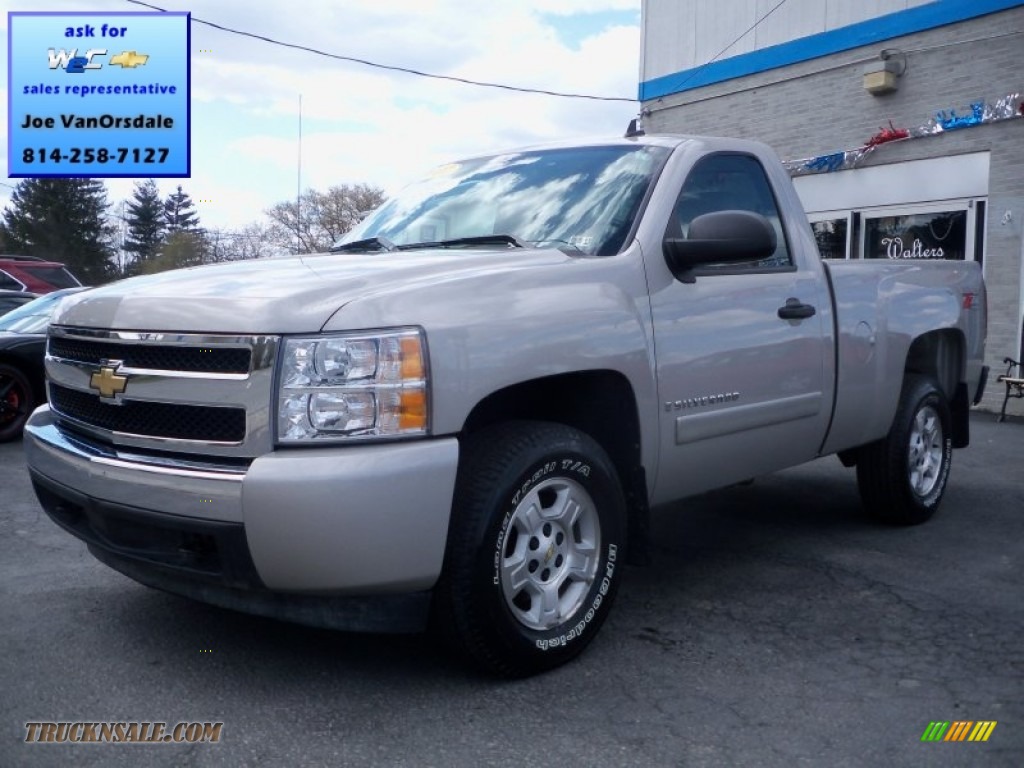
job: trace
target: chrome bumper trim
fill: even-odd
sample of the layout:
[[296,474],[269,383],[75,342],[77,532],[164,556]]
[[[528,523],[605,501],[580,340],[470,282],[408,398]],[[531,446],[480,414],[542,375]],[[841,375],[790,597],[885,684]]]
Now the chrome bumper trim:
[[111,446],[101,446],[58,427],[48,406],[43,405],[34,412],[25,427],[24,445],[28,467],[53,481],[93,498],[117,504],[137,506],[143,501],[146,508],[153,511],[193,518],[242,523],[242,486],[248,468],[242,464],[224,465],[123,451]]

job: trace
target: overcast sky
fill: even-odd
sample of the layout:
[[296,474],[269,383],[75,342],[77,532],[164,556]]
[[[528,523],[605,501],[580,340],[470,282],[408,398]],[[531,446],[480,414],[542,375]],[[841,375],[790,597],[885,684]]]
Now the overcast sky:
[[[195,22],[200,19],[288,42],[396,66],[532,88],[634,98],[638,84],[640,0],[191,0],[152,0],[161,9],[192,12],[192,179],[157,181],[164,195],[180,183],[193,198],[205,227],[237,228],[257,219],[272,203],[295,197],[297,182],[299,93],[302,97],[302,188],[324,189],[333,184],[368,182],[392,191],[436,165],[468,155],[533,143],[593,135],[621,135],[639,105],[512,93],[389,72],[292,50],[213,29]],[[4,41],[7,37],[8,11],[73,11],[136,12],[146,9],[120,0],[0,0]],[[2,56],[3,166],[7,177],[7,61]],[[106,180],[112,203],[130,196],[132,180]],[[5,206],[12,189],[0,185],[0,206]]]

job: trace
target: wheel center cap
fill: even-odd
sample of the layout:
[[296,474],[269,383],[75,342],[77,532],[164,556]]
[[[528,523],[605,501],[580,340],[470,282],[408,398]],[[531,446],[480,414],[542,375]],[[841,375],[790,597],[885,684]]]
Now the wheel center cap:
[[555,555],[556,551],[555,543],[551,542],[545,554],[544,559],[545,564],[551,561]]

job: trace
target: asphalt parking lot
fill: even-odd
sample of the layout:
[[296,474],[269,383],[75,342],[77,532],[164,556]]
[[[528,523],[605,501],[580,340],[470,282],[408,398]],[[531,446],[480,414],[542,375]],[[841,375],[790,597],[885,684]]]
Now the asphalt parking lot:
[[[349,635],[297,627],[208,607],[149,590],[96,563],[79,542],[61,531],[41,512],[31,491],[19,443],[0,445],[0,766],[468,765],[649,766],[1020,766],[1024,757],[1024,423],[995,424],[991,414],[974,415],[971,448],[957,452],[944,506],[933,522],[910,529],[888,529],[862,519],[853,474],[830,458],[657,511],[653,566],[630,569],[609,622],[584,657],[548,675],[512,682],[480,678],[439,653],[423,638]],[[27,721],[223,721],[219,744],[25,744]],[[997,721],[986,743],[920,741],[930,721]]]

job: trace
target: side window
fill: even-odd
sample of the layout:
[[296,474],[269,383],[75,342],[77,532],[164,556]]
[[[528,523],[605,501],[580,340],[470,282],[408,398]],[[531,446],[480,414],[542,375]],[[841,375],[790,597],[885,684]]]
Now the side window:
[[774,254],[762,260],[725,264],[710,264],[700,268],[703,273],[771,270],[790,267],[792,262],[775,199],[761,164],[753,156],[737,154],[716,154],[705,157],[694,166],[684,183],[675,207],[673,220],[669,224],[667,237],[687,237],[690,221],[701,215],[718,211],[733,210],[750,211],[764,216],[772,225],[776,232],[778,245]]
[[0,289],[21,291],[25,289],[25,286],[2,270],[0,270]]

